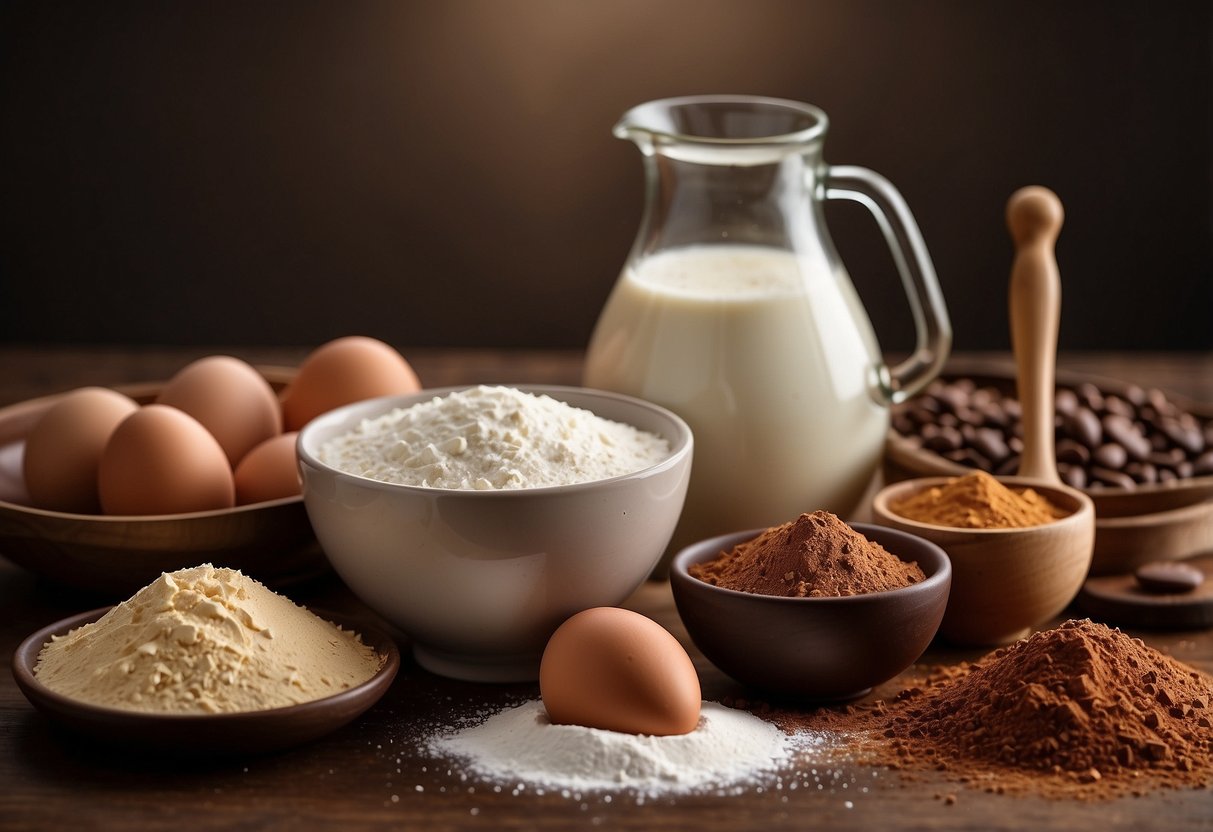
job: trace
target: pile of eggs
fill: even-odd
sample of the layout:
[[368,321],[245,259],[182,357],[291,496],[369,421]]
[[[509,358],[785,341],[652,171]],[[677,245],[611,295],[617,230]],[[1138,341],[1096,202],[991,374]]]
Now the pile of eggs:
[[154,402],[142,406],[120,392],[90,386],[66,393],[40,416],[26,437],[22,469],[31,504],[38,508],[71,513],[119,515],[161,515],[221,509],[299,495],[300,489],[295,450],[297,431],[315,416],[348,403],[372,397],[413,392],[421,388],[415,373],[398,351],[378,340],[354,335],[326,343],[310,353],[280,397],[254,367],[232,356],[209,356],[187,365],[165,384]]

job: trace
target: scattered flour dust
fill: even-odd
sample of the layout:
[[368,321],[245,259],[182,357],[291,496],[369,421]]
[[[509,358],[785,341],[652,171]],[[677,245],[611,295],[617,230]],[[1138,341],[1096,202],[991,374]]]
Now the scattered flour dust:
[[669,443],[663,438],[553,399],[502,386],[480,386],[402,408],[363,422],[353,430],[322,445],[317,456],[324,462],[342,471],[386,482],[446,489],[477,490],[539,488],[599,480],[641,470],[669,456]]
[[658,737],[635,735],[573,725],[552,725],[540,700],[534,700],[498,713],[481,722],[428,740],[428,753],[457,757],[470,772],[490,782],[520,784],[572,794],[601,791],[632,792],[640,798],[689,793],[738,793],[760,782],[762,777],[794,765],[799,752],[823,745],[826,735],[812,732],[788,734],[754,715],[710,702],[703,702],[700,726],[688,735]]

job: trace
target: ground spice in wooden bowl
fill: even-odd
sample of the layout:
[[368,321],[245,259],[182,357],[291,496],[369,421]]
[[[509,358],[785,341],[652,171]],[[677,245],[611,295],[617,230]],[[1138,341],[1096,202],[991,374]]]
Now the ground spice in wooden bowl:
[[692,576],[712,585],[755,594],[791,597],[842,597],[901,588],[924,581],[925,575],[916,562],[904,562],[876,542],[872,542],[830,512],[816,511],[783,525],[771,528],[710,561],[692,566],[688,571]]
[[987,473],[978,471],[948,481],[942,485],[927,488],[889,505],[898,515],[914,521],[957,528],[982,529],[1022,528],[1048,524],[1066,514],[1039,492],[1031,488],[1017,489],[1009,488]]
[[803,714],[775,711],[767,716],[786,728],[828,729],[857,738],[855,753],[862,761],[909,772],[929,770],[946,773],[961,783],[991,792],[1096,799],[1143,793],[1159,787],[1204,788],[1213,783],[1213,677],[1170,658],[1117,630],[1086,620],[1072,620],[991,653],[974,663],[940,669],[922,684],[871,705]]

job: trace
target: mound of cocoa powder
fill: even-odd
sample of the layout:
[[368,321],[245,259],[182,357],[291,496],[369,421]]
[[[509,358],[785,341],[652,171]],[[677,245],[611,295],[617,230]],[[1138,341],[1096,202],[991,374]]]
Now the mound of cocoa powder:
[[1086,620],[1073,620],[991,653],[973,664],[941,668],[919,686],[904,690],[890,701],[807,714],[776,711],[766,715],[785,728],[823,728],[862,739],[855,754],[864,762],[904,770],[945,772],[959,782],[994,792],[1101,799],[1163,787],[1201,789],[1213,783],[1213,677],[1164,655],[1120,631]]
[[707,562],[690,566],[691,576],[717,586],[757,594],[792,597],[828,597],[849,596],[895,589],[921,582],[926,577],[916,562],[904,562],[876,542],[872,542],[830,512],[816,511],[783,525],[772,528]]

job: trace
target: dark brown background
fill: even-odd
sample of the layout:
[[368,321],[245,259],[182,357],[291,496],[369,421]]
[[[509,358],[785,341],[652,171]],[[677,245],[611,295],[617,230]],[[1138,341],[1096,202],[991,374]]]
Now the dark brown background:
[[[0,10],[0,341],[59,342],[310,344],[342,333],[365,332],[402,345],[583,346],[635,232],[641,208],[640,156],[609,133],[621,111],[646,99],[687,93],[750,92],[811,101],[833,118],[826,159],[873,167],[899,186],[919,219],[953,313],[958,348],[1000,348],[1008,345],[1004,296],[1010,253],[1001,215],[1005,198],[1019,185],[1038,182],[1057,189],[1069,212],[1058,250],[1065,290],[1063,348],[1213,348],[1213,215],[1211,211],[1213,12],[1208,2],[1056,2],[708,0],[134,3],[8,2]],[[909,316],[883,242],[861,208],[830,206],[830,227],[887,350],[911,345]]]

